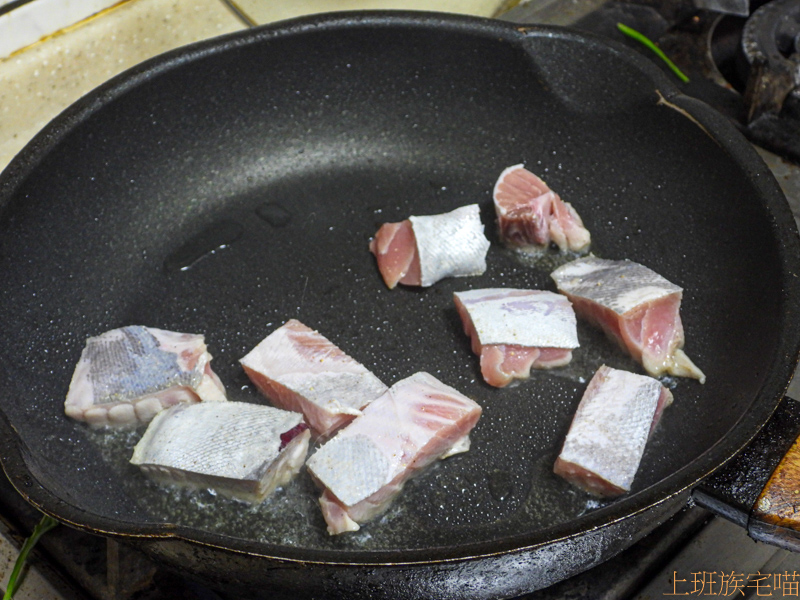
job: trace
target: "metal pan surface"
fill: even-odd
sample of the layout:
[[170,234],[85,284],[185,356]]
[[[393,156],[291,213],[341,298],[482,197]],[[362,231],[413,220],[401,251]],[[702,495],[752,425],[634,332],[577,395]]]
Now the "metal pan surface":
[[[680,94],[661,71],[622,47],[575,32],[428,13],[348,13],[302,19],[227,36],[164,55],[111,81],[64,112],[22,151],[0,178],[0,457],[10,480],[31,502],[59,519],[87,530],[136,540],[185,571],[221,572],[232,555],[237,565],[298,566],[313,581],[315,565],[369,566],[479,563],[484,558],[531,556],[550,564],[535,548],[566,549],[583,537],[612,532],[555,574],[502,592],[515,592],[590,566],[629,543],[679,508],[690,488],[742,448],[769,418],[791,378],[798,351],[798,242],[793,220],[775,180],[746,141],[713,109]],[[262,403],[237,361],[267,334],[292,317],[318,330],[389,384],[423,369],[477,400],[485,408],[468,453],[444,461],[410,483],[386,515],[352,535],[328,536],[316,502],[317,493],[306,474],[259,506],[251,507],[203,492],[174,491],[150,483],[126,461],[141,431],[118,434],[93,431],[63,416],[63,399],[86,337],[130,323],[203,334],[232,400]],[[523,261],[498,243],[491,206],[491,188],[504,167],[523,162],[577,209],[592,234],[595,255],[641,262],[685,289],[682,312],[688,354],[706,373],[709,381],[667,380],[676,398],[648,446],[631,494],[612,502],[592,500],[552,474],[552,465],[586,383],[600,364],[642,371],[599,333],[580,325],[581,346],[568,368],[538,373],[516,387],[496,389],[484,384],[452,303],[453,291],[492,286],[553,289],[549,273],[563,258]],[[444,280],[430,288],[387,290],[367,246],[380,224],[478,202],[491,246],[484,276]],[[464,586],[450,597],[469,597]]]

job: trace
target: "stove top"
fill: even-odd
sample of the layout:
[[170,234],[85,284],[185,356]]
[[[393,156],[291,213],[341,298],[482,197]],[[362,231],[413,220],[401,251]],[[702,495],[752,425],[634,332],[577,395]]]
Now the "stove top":
[[[547,2],[529,2],[507,13],[503,18],[522,23],[536,22],[571,26],[622,42],[650,58],[670,75],[683,92],[706,102],[730,118],[743,134],[754,143],[800,165],[800,4],[795,0],[751,0],[748,7],[747,0],[695,0],[691,2],[671,0],[613,0],[584,3],[571,0],[551,0]],[[670,72],[665,62],[641,44],[620,32],[617,23],[631,27],[653,41],[688,77],[688,82],[682,82]]]

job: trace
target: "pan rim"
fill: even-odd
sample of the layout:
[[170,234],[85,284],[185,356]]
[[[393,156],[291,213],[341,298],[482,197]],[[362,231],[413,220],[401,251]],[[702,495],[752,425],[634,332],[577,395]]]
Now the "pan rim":
[[[479,543],[438,548],[370,551],[299,549],[243,540],[192,528],[162,523],[145,523],[99,517],[57,498],[29,472],[22,438],[0,410],[0,431],[4,432],[0,446],[0,464],[14,487],[39,510],[88,532],[124,538],[175,539],[288,562],[371,565],[432,563],[468,560],[529,550],[599,529],[682,495],[744,448],[769,419],[785,392],[800,356],[800,308],[794,308],[790,299],[800,297],[800,284],[791,276],[782,292],[784,337],[775,352],[775,363],[749,410],[720,440],[689,465],[640,492],[560,526]],[[237,32],[174,50],[143,63],[110,80],[62,112],[23,149],[0,176],[0,216],[13,199],[15,187],[29,175],[66,134],[106,104],[147,80],[200,58],[232,48],[313,30],[359,27],[446,27],[472,35],[502,35],[504,40],[530,36],[547,36],[587,40],[614,49],[647,75],[670,102],[682,108],[707,129],[757,186],[778,228],[795,222],[776,182],[751,145],[730,123],[708,106],[684,95],[659,69],[623,45],[597,36],[549,26],[521,26],[494,20],[440,13],[408,11],[366,11],[316,15]],[[787,272],[800,273],[800,238],[795,234],[780,236],[782,266]]]

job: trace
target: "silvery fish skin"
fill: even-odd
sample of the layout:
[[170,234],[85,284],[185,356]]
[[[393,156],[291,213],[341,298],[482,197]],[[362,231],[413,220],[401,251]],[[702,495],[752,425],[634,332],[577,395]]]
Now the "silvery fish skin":
[[531,368],[551,368],[567,364],[571,361],[573,349],[579,347],[576,315],[569,300],[563,295],[541,290],[525,290],[506,288],[487,288],[454,293],[454,301],[462,321],[465,333],[471,337],[473,352],[480,356],[482,374],[487,383],[499,387],[505,386],[514,379],[523,379],[529,377]]
[[547,291],[504,288],[487,288],[458,292],[454,294],[468,313],[479,341],[481,345],[504,344],[534,347],[552,347],[573,349],[579,347],[576,316],[569,301],[562,295]]
[[180,404],[163,411],[156,416],[135,448],[130,463],[139,466],[146,475],[159,482],[198,488],[211,488],[224,495],[250,502],[261,502],[278,487],[286,484],[298,473],[307,455],[310,432],[303,422],[302,415],[272,407],[238,402],[220,403]]
[[613,497],[629,491],[641,461],[648,440],[659,419],[664,408],[672,402],[672,394],[653,378],[607,367],[602,365],[590,382],[577,409],[562,449],[554,467],[554,472],[583,490],[598,496]]
[[427,216],[413,216],[402,222],[383,224],[370,242],[370,251],[375,255],[381,275],[388,288],[393,289],[399,282],[405,285],[427,287],[446,277],[461,277],[483,274],[486,269],[486,257],[490,244],[484,234],[484,228],[480,220],[480,210],[477,203],[459,208],[447,213]]
[[490,244],[484,233],[484,228],[480,220],[480,213],[478,204],[471,204],[443,214],[430,216],[413,216],[409,218],[416,238],[421,274],[420,286],[427,287],[446,277],[459,277],[481,275],[486,271],[486,257]]
[[320,504],[331,535],[359,529],[359,524],[370,520],[385,510],[407,480],[436,460],[469,449],[468,436],[481,414],[481,406],[427,373],[419,372],[395,384],[382,396],[364,409],[364,414],[342,430],[308,459],[307,467],[311,475],[324,490]]
[[628,260],[618,261],[599,259],[595,257],[589,257],[576,260],[561,266],[552,273],[552,277],[555,281],[559,289],[571,295],[583,297],[622,315],[648,302],[652,302],[673,294],[682,295],[682,288],[670,282],[659,274],[640,264]]
[[706,376],[688,357],[682,349],[684,342],[684,331],[679,312],[683,289],[643,265],[627,260],[618,261],[601,259],[591,256],[573,261],[558,268],[551,275],[559,290],[570,299],[578,315],[604,330],[606,334],[641,363],[649,374],[655,376],[667,374],[698,379],[702,384]]
[[69,417],[98,426],[134,426],[148,422],[160,411],[177,403],[226,402],[224,387],[210,366],[211,356],[208,352],[202,335],[181,333],[135,325],[112,330],[88,339],[72,378],[65,402],[65,412]]
[[364,366],[346,354],[321,334],[293,318],[264,339],[240,361],[244,369],[257,388],[278,407],[302,413],[310,426],[322,437],[328,436],[360,414],[363,408],[389,389]]

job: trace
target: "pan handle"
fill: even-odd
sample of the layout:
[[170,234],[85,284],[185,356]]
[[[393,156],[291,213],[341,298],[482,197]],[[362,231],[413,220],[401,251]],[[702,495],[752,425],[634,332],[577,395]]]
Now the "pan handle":
[[693,498],[696,503],[746,528],[751,538],[800,553],[800,436],[800,402],[787,396],[783,398],[770,420],[746,448],[699,484],[693,491]]

